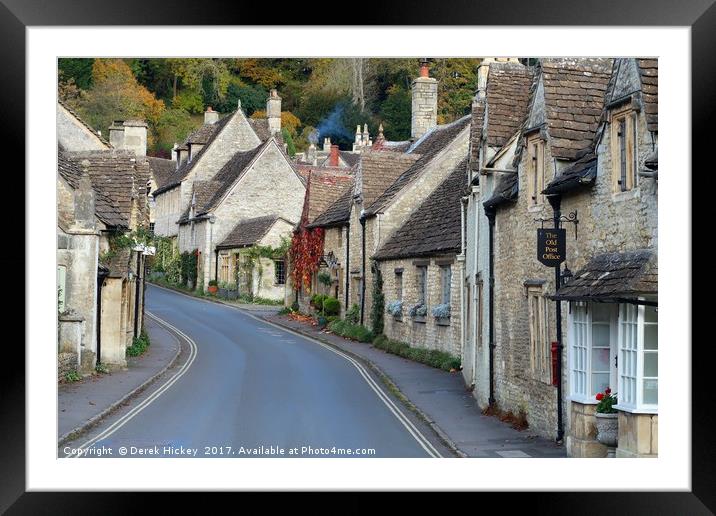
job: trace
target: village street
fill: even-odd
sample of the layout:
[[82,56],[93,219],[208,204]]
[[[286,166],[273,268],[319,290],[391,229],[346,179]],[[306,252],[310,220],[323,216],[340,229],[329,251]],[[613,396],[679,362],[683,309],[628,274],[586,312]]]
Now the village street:
[[91,431],[59,447],[60,457],[99,436],[84,456],[121,456],[120,447],[125,447],[127,457],[207,456],[224,457],[278,456],[319,457],[345,456],[408,457],[452,456],[428,427],[403,409],[374,377],[369,380],[349,360],[315,342],[269,325],[247,313],[222,305],[195,299],[149,285],[146,294],[147,311],[185,333],[196,345],[195,356],[186,353],[190,365],[175,372],[182,377],[149,403],[144,403],[172,380],[163,378],[149,388],[145,394],[109,417]]

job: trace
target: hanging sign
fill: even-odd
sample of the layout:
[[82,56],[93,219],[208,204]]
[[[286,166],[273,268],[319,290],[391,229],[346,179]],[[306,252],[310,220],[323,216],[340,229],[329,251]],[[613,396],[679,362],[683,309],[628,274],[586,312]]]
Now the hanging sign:
[[540,262],[546,266],[555,267],[565,261],[566,257],[566,230],[562,228],[556,229],[537,229],[537,257]]

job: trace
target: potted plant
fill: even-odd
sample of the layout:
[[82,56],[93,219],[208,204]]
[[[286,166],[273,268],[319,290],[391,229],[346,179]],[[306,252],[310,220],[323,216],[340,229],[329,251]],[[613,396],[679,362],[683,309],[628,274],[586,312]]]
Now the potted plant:
[[218,296],[224,299],[228,298],[227,297],[227,289],[226,282],[223,281],[218,284]]
[[217,293],[218,289],[218,282],[215,280],[210,280],[208,284],[208,289],[207,289],[210,294],[214,295]]
[[227,299],[234,300],[238,298],[239,294],[236,283],[229,283],[226,285],[227,293]]
[[387,313],[393,316],[397,320],[402,320],[403,300],[394,300],[387,303],[386,308]]
[[611,389],[607,388],[604,392],[600,392],[595,395],[598,402],[596,409],[596,418],[597,440],[606,446],[612,448],[617,445],[618,427],[618,412],[613,407],[617,402],[616,394],[612,394]]
[[432,314],[435,318],[438,325],[450,325],[451,308],[451,304],[447,303],[436,305],[432,310]]
[[427,306],[423,303],[419,303],[412,306],[409,311],[409,315],[412,317],[415,322],[425,322],[425,318],[427,314]]

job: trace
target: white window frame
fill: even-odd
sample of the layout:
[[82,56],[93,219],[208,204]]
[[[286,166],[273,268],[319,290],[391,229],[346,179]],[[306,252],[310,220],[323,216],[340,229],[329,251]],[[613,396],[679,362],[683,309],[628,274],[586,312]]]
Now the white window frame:
[[[619,310],[620,317],[619,324],[619,381],[617,394],[618,404],[613,407],[625,412],[638,413],[658,413],[658,402],[655,404],[644,403],[643,398],[643,383],[645,378],[643,373],[644,363],[644,356],[645,304],[636,305],[622,304]],[[624,374],[622,375],[624,356],[624,352],[630,350],[623,345],[626,343],[622,319],[627,310],[634,310],[636,313],[636,362],[635,374],[633,378],[635,385],[635,400],[626,401],[621,393],[626,389]],[[656,377],[649,377],[646,379],[655,379],[658,383],[658,376]],[[658,358],[658,347],[655,352]],[[658,321],[655,323],[645,323],[658,325]]]
[[[593,386],[593,376],[592,357],[593,353],[592,338],[592,332],[593,324],[592,315],[594,303],[589,303],[573,300],[569,315],[568,334],[568,363],[569,371],[570,399],[584,404],[594,404],[598,403],[595,397],[597,393]],[[616,307],[611,310],[610,319],[610,356],[609,360],[610,388],[616,393],[615,387],[618,382],[618,369],[614,363],[614,357],[618,350],[618,311]],[[575,373],[581,373],[584,377],[584,389],[577,391],[578,383]],[[579,337],[575,323],[584,324],[585,328],[583,342]],[[582,368],[576,368],[576,361],[580,358],[577,347],[584,349]],[[582,309],[586,310],[584,321],[576,321],[576,314]],[[583,343],[585,346],[576,346]]]

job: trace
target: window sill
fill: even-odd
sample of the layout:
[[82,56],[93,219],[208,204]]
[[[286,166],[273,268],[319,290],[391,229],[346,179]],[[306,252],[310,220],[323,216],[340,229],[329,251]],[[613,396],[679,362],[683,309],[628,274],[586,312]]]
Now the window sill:
[[637,186],[627,191],[612,192],[612,202],[618,202],[627,201],[640,198],[640,193],[639,186]]
[[450,320],[451,321],[450,317],[438,318],[436,316],[435,321],[436,325],[441,326],[450,326],[451,324]]
[[418,323],[425,324],[426,322],[426,316],[414,316],[413,315],[412,320],[414,323]]
[[596,399],[590,399],[579,396],[570,397],[569,400],[573,402],[578,403],[585,405],[595,405],[599,403]]
[[622,412],[637,414],[643,414],[658,415],[658,408],[642,408],[626,407],[618,405],[613,405],[613,408],[618,410]]

